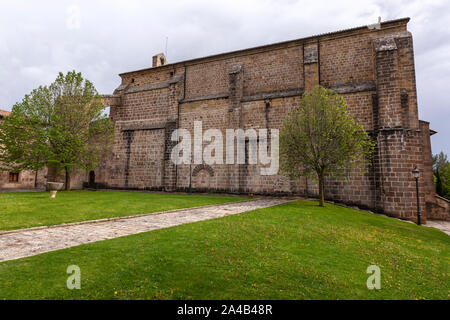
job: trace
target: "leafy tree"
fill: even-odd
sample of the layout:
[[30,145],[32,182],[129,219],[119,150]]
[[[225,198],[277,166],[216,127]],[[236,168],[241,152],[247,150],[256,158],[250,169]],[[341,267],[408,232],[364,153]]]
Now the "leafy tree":
[[439,154],[433,155],[433,170],[436,171],[444,171],[449,164],[447,157],[448,156],[441,151]]
[[435,179],[435,185],[436,193],[445,198],[450,199],[450,163],[447,159],[447,155],[442,152],[433,156],[433,171]]
[[441,172],[437,171],[434,173],[435,179],[435,187],[436,193],[443,197],[444,194],[444,190],[440,173]]
[[58,77],[49,87],[41,86],[24,97],[22,101],[13,106],[11,115],[0,125],[0,161],[10,169],[21,170],[25,169],[38,170],[45,166],[52,166],[65,171],[66,179],[66,190],[70,190],[70,174],[77,169],[93,170],[98,164],[101,156],[105,154],[110,147],[113,139],[113,125],[109,118],[103,114],[103,106],[100,96],[91,82],[83,78],[81,74],[71,70],[66,75],[59,73]]
[[365,130],[348,113],[348,109],[342,97],[318,85],[310,94],[304,94],[299,104],[285,119],[280,134],[280,151],[281,171],[292,178],[296,178],[300,176],[315,176],[319,183],[319,205],[324,206],[324,175],[339,177],[343,177],[348,170],[350,166],[365,167],[370,163],[370,159],[373,152],[374,144]]
[[33,90],[30,94],[25,96],[21,104],[16,104],[11,114],[2,121],[0,128],[0,169],[11,171],[30,170],[37,171],[46,165],[46,160],[49,156],[49,152],[43,124],[48,120],[39,118],[46,107],[44,106],[48,101],[47,89],[42,86],[37,89]]

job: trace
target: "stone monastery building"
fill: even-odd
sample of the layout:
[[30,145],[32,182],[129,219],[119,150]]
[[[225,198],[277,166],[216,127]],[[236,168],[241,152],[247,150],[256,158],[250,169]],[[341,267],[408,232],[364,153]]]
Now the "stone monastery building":
[[282,120],[299,101],[302,94],[320,84],[342,95],[349,107],[350,112],[377,142],[376,153],[372,164],[366,173],[352,172],[348,180],[325,180],[325,194],[328,199],[372,209],[402,218],[414,220],[416,215],[416,196],[415,181],[411,172],[416,165],[420,172],[420,203],[424,217],[440,210],[435,199],[432,170],[432,155],[431,151],[429,123],[418,119],[418,112],[412,34],[406,30],[409,17],[381,23],[378,27],[361,27],[169,64],[163,54],[154,56],[152,68],[120,74],[122,82],[112,95],[103,95],[105,105],[110,106],[110,115],[116,126],[113,154],[100,168],[90,174],[90,183],[109,188],[128,188],[171,191],[192,189],[198,191],[268,194],[290,194],[313,195],[317,193],[317,183],[304,178],[296,182],[279,175],[260,176],[259,165],[245,164],[226,165],[188,164],[175,165],[170,159],[170,153],[176,142],[171,141],[171,133],[177,128],[185,128],[193,132],[194,121],[202,121],[204,131],[210,128],[224,129],[243,128],[281,128]]

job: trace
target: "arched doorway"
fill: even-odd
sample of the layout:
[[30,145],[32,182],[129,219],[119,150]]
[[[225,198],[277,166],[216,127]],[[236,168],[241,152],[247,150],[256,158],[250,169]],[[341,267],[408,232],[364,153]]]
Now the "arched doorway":
[[194,169],[192,173],[192,183],[193,187],[197,190],[203,190],[205,191],[211,189],[215,187],[213,183],[214,171],[212,167],[206,164],[200,164],[202,165],[197,165]]
[[94,172],[93,170],[89,172],[89,187],[95,187],[95,170]]

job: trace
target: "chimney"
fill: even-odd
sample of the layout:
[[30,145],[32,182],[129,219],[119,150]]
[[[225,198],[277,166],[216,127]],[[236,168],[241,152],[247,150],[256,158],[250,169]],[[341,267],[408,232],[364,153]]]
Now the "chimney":
[[167,64],[167,61],[165,55],[162,53],[160,53],[152,57],[152,67],[157,67],[162,66]]

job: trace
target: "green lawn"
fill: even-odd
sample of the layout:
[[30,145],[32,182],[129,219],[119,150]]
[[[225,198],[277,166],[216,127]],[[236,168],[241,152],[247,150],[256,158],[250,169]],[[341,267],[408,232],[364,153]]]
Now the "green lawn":
[[166,194],[131,192],[87,191],[59,191],[55,199],[49,199],[49,192],[11,193],[0,193],[0,230],[7,230],[81,221],[149,213],[169,210],[237,201],[249,199],[229,196]]
[[[0,299],[449,299],[449,252],[450,238],[441,231],[364,212],[327,204],[323,209],[312,202],[298,201],[279,206],[207,221],[200,222],[89,244],[18,260],[0,263]],[[73,263],[81,268],[81,290],[66,289],[66,268]],[[373,263],[381,268],[381,290],[368,290],[366,268]]]

